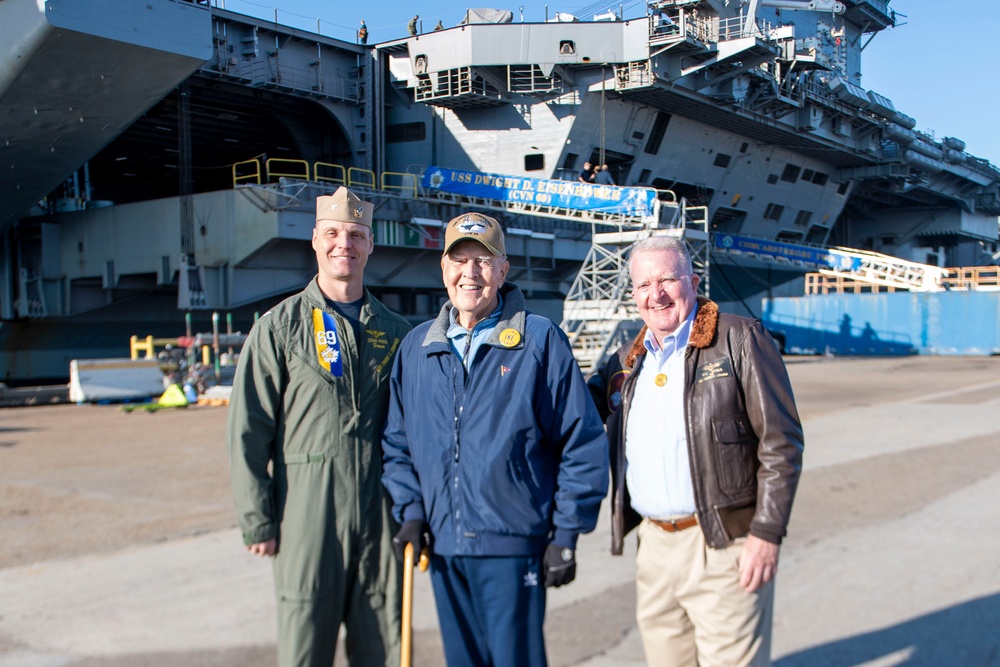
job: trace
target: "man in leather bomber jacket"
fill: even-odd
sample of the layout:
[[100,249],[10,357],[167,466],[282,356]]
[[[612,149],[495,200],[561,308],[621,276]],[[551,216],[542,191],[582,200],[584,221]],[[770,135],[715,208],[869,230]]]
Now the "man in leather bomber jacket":
[[801,468],[803,434],[787,373],[775,343],[757,320],[720,313],[715,303],[696,296],[698,280],[683,242],[671,237],[655,237],[637,244],[629,258],[635,301],[645,325],[632,344],[622,347],[588,383],[609,432],[612,479],[612,553],[621,555],[625,535],[638,526],[637,583],[637,618],[649,665],[769,665],[773,590],[780,543],[785,533]]

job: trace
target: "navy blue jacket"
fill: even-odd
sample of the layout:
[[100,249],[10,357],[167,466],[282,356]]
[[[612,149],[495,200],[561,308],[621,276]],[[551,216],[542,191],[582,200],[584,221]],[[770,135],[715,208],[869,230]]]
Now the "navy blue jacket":
[[578,534],[593,531],[608,484],[608,448],[606,434],[564,333],[548,319],[525,312],[522,292],[514,285],[501,287],[504,303],[499,323],[471,362],[468,373],[447,338],[451,302],[446,303],[436,319],[418,326],[404,338],[391,373],[389,418],[383,435],[384,469],[382,480],[394,500],[393,513],[398,521],[418,519],[429,522],[434,552],[444,556],[515,556],[540,554],[549,542],[575,549]]

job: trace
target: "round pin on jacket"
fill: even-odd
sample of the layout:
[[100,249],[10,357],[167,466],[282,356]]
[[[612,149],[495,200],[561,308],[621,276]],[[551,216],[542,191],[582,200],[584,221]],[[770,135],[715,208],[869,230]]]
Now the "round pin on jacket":
[[504,346],[509,348],[517,345],[520,341],[521,337],[518,331],[512,328],[507,328],[500,332],[499,336],[499,340]]

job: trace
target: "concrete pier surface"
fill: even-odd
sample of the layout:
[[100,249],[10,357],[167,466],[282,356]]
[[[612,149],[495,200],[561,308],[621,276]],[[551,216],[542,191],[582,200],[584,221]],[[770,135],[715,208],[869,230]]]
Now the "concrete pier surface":
[[[782,548],[777,587],[773,656],[777,666],[1000,665],[1000,370],[1000,357],[950,357],[858,358],[790,357],[786,359],[806,432],[805,468],[788,536]],[[125,414],[114,406],[62,405],[0,409],[0,667],[243,667],[275,664],[274,600],[269,563],[244,552],[232,513],[224,437],[226,407],[204,407]],[[568,587],[550,591],[546,627],[550,664],[604,667],[646,664],[633,617],[634,536],[629,537],[626,555],[612,558],[606,510],[596,532],[580,540],[578,579]],[[443,665],[428,575],[416,574],[414,665]]]

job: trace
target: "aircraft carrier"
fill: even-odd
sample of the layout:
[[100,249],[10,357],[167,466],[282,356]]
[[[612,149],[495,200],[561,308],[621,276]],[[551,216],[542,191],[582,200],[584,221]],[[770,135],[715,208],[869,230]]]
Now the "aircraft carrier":
[[[182,335],[186,311],[204,331],[214,310],[232,312],[239,328],[315,274],[310,240],[314,197],[345,183],[375,203],[376,251],[366,273],[372,292],[415,322],[432,316],[445,297],[438,266],[442,222],[471,207],[493,212],[507,229],[513,280],[525,290],[531,309],[554,318],[583,341],[586,320],[624,322],[634,316],[622,302],[620,251],[637,238],[661,230],[688,238],[714,299],[733,312],[760,314],[761,298],[802,294],[804,272],[859,257],[829,250],[843,246],[936,268],[997,264],[1000,170],[968,151],[962,138],[929,136],[889,99],[862,86],[862,47],[898,20],[888,0],[658,0],[634,16],[607,13],[592,21],[561,15],[543,23],[512,22],[509,11],[475,11],[460,26],[373,45],[351,43],[191,1],[3,0],[0,4],[0,348],[0,381],[37,383],[66,377],[70,359],[125,355],[129,335]],[[580,184],[576,176],[585,162],[607,165],[617,187]],[[598,332],[600,353],[621,329]]]

